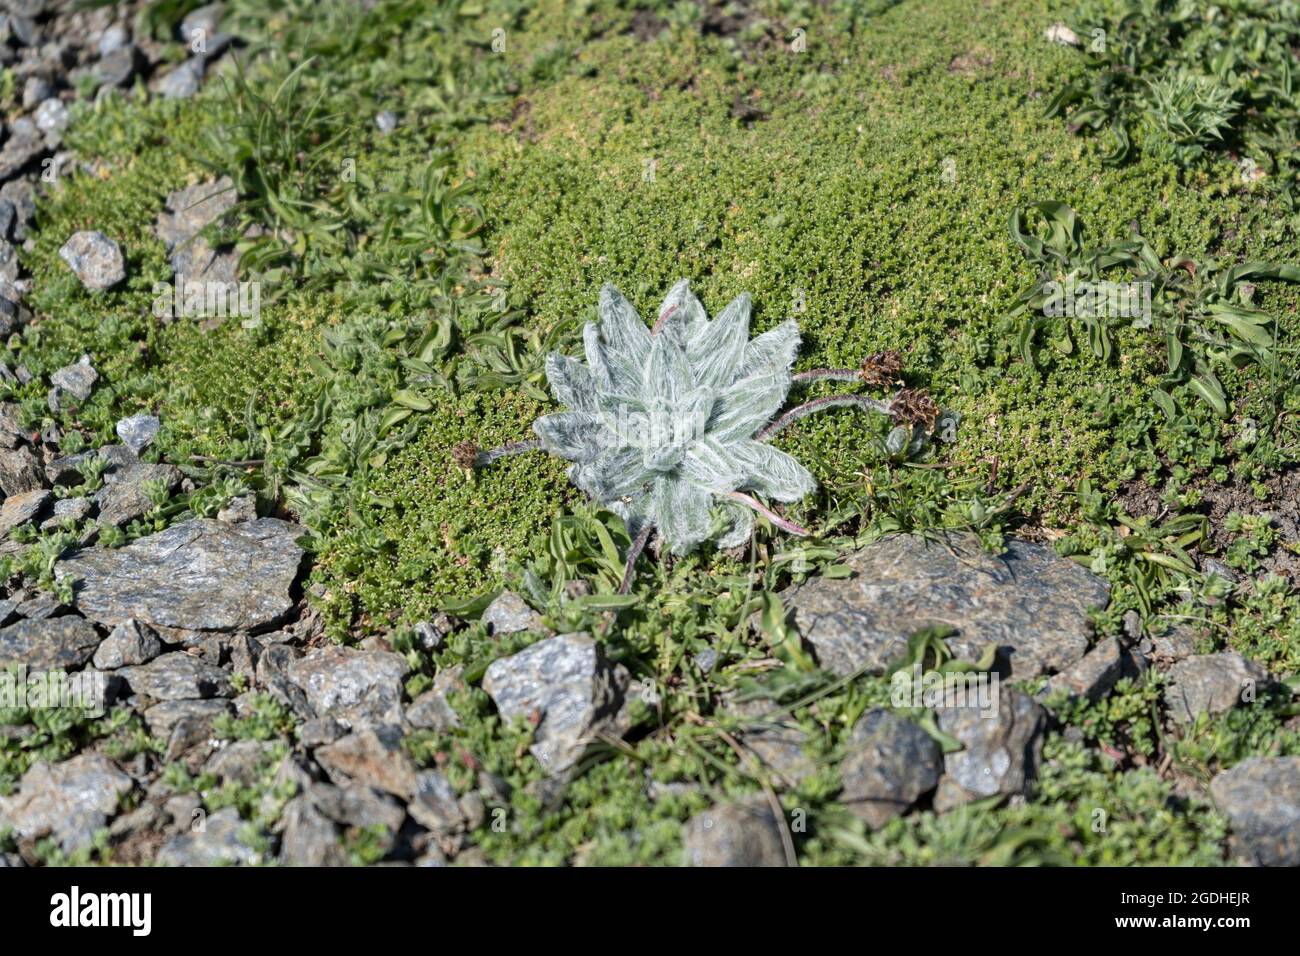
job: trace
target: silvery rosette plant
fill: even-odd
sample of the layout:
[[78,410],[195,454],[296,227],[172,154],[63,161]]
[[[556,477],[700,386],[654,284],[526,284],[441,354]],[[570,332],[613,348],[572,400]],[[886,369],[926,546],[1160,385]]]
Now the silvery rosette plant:
[[540,417],[532,427],[538,439],[484,452],[465,442],[453,453],[462,467],[484,466],[505,455],[540,449],[572,462],[567,474],[574,485],[622,517],[634,539],[628,570],[655,529],[673,553],[684,554],[709,540],[726,549],[749,540],[757,513],[788,532],[804,535],[809,532],[772,511],[761,499],[792,504],[815,490],[817,481],[799,461],[766,441],[793,422],[822,408],[852,405],[897,418],[906,434],[933,424],[938,409],[925,394],[903,389],[886,402],[859,395],[834,395],[816,399],[778,415],[793,384],[828,378],[887,386],[898,381],[902,361],[892,351],[870,357],[861,369],[821,369],[792,375],[800,339],[793,319],[750,340],[751,298],[742,293],[711,321],[684,278],[670,290],[651,328],[612,284],[601,288],[597,321],[586,324],[583,337],[586,362],[552,353],[546,361],[546,376],[562,411]]

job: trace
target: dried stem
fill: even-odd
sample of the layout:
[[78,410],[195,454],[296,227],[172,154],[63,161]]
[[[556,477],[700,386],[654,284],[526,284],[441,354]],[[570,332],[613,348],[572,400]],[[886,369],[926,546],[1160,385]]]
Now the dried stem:
[[823,369],[816,369],[795,373],[792,378],[793,383],[805,383],[823,380],[848,381],[856,382],[862,380],[862,373],[860,369],[833,368],[825,368]]
[[535,439],[512,442],[494,449],[479,452],[474,463],[477,468],[486,467],[501,458],[534,451],[541,450],[541,442]]
[[653,525],[647,521],[631,544],[626,561],[624,574],[617,593],[621,595],[629,592],[632,583],[635,564],[647,544],[653,529]]
[[804,537],[811,536],[810,531],[780,516],[753,497],[737,491],[727,492],[727,496],[749,507],[766,518],[774,524],[789,533]]
[[883,401],[860,395],[834,395],[815,399],[791,409],[761,430],[754,436],[756,440],[762,440],[778,433],[800,419],[823,409],[844,406],[854,406],[888,416],[892,409],[892,401]]

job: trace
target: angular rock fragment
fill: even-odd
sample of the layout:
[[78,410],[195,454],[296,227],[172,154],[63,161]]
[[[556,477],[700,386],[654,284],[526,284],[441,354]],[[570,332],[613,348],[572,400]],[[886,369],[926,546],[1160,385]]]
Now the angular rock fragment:
[[1229,819],[1235,852],[1256,865],[1293,867],[1300,866],[1300,757],[1250,757],[1213,779],[1210,786],[1211,795]]
[[87,289],[98,291],[109,289],[125,279],[125,262],[120,248],[115,241],[96,231],[80,231],[70,237],[60,250],[60,256]]
[[1228,711],[1244,700],[1253,700],[1255,695],[1268,681],[1268,675],[1262,668],[1233,651],[1225,651],[1216,654],[1191,656],[1175,663],[1168,669],[1165,693],[1165,703],[1171,717],[1179,723],[1191,723],[1202,713],[1216,715]]
[[684,853],[686,865],[696,867],[779,867],[787,864],[779,820],[766,800],[754,799],[716,806],[698,814],[687,823],[684,830]]
[[117,673],[128,685],[133,693],[159,701],[178,701],[235,696],[228,672],[185,652],[172,652],[158,657],[143,665],[122,668]]
[[243,821],[234,807],[227,807],[209,815],[203,816],[194,821],[189,831],[172,838],[159,851],[156,862],[163,866],[190,866],[253,865],[262,862],[262,850],[256,845],[259,841],[255,827]]
[[10,531],[17,527],[35,519],[46,509],[52,499],[52,493],[44,489],[38,489],[13,495],[6,498],[0,508],[0,537],[7,536]]
[[917,723],[876,707],[864,715],[855,726],[840,771],[842,787],[840,802],[874,829],[879,829],[891,819],[904,813],[924,794],[935,788],[943,768],[943,755],[937,743]]
[[348,735],[315,750],[315,758],[335,785],[364,784],[394,795],[403,800],[410,800],[415,791],[417,782],[415,766],[402,748],[400,731],[396,726],[376,729],[368,728]]
[[154,441],[160,431],[160,422],[159,417],[145,413],[140,413],[119,420],[116,424],[115,431],[124,444],[137,456]]
[[630,678],[625,668],[607,660],[601,647],[586,634],[576,633],[545,639],[514,655],[492,662],[481,684],[506,720],[522,717],[537,724],[530,750],[547,772],[555,775],[571,767],[602,733],[620,738],[627,729],[622,707]]
[[16,794],[0,798],[0,829],[8,828],[21,838],[32,840],[52,836],[66,854],[90,846],[96,834],[117,811],[120,797],[134,787],[131,778],[104,756],[96,754],[82,754],[57,764],[36,762],[22,778]]
[[1109,583],[1043,545],[1011,540],[1005,554],[994,556],[983,552],[975,535],[953,535],[932,542],[911,534],[888,537],[851,555],[846,563],[854,573],[850,579],[814,578],[781,594],[797,628],[812,647],[820,665],[841,676],[862,668],[878,675],[906,655],[908,637],[926,626],[948,626],[957,630],[947,644],[960,660],[977,661],[988,644],[996,644],[1014,679],[1025,679],[1066,669],[1086,653],[1089,635],[1088,612],[1108,603]]
[[23,620],[0,629],[0,665],[25,664],[31,670],[69,669],[79,667],[90,660],[100,642],[100,635],[90,622],[80,617],[70,615],[38,620]]
[[98,669],[109,670],[148,663],[162,652],[162,645],[154,629],[133,620],[117,625],[99,646],[94,655],[93,662]]
[[297,526],[270,517],[234,525],[203,518],[186,521],[117,549],[82,549],[56,564],[56,575],[74,579],[74,604],[87,617],[110,626],[132,619],[158,627],[205,631],[255,631],[274,623],[294,606],[291,590],[304,552],[295,540],[300,532]]
[[1000,687],[996,713],[988,714],[979,707],[946,707],[937,710],[940,729],[963,744],[964,749],[944,755],[944,772],[934,798],[934,808],[941,812],[987,797],[1024,794],[1037,773],[1045,716],[1042,708],[1021,692]]
[[351,728],[375,725],[394,724],[400,721],[403,681],[408,669],[405,659],[399,655],[387,652],[357,651],[349,648],[329,647],[313,650],[301,658],[288,662],[285,668],[287,678],[303,692],[312,711],[318,717],[331,716]]

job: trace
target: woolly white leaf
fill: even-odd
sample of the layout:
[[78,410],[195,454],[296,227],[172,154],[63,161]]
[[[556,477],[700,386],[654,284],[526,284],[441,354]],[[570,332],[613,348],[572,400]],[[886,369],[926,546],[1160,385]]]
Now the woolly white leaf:
[[696,327],[708,323],[707,314],[702,305],[691,291],[689,279],[682,279],[675,284],[663,301],[659,310],[657,324],[663,325],[670,323],[676,324],[683,328],[688,337],[693,333]]
[[737,547],[748,541],[753,531],[755,520],[753,511],[748,507],[729,501],[724,503],[723,510],[724,515],[730,523],[729,529],[723,531],[717,541],[717,547],[724,549]]
[[730,384],[741,366],[748,339],[751,305],[750,296],[743,294],[731,302],[716,319],[704,325],[697,325],[690,335],[687,344],[687,353],[697,384],[717,388]]
[[693,444],[686,453],[682,466],[683,475],[690,481],[718,494],[735,490],[745,481],[746,473],[744,466],[726,445],[714,438],[707,436]]
[[653,514],[656,525],[669,543],[675,553],[681,554],[686,553],[708,537],[711,525],[709,505],[711,497],[708,492],[685,481],[668,477],[656,478],[653,495]]
[[767,444],[750,440],[742,440],[730,446],[737,459],[742,462],[748,475],[745,486],[773,499],[784,502],[798,501],[816,489],[816,481],[808,471],[792,456]]
[[599,408],[595,378],[587,366],[567,356],[553,353],[547,357],[545,368],[547,378],[556,399],[560,404],[577,411],[589,413],[597,413]]
[[602,445],[610,443],[610,439],[600,422],[593,416],[580,412],[561,412],[538,418],[533,425],[533,429],[547,451],[569,460],[586,461],[593,459],[598,455]]
[[632,306],[616,287],[606,283],[601,289],[598,309],[601,337],[614,355],[632,367],[643,366],[651,344],[650,331]]

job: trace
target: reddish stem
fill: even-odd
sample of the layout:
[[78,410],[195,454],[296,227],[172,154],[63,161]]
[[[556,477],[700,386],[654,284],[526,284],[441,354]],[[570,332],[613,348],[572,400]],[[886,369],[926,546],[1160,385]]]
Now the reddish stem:
[[775,525],[788,532],[800,536],[812,536],[810,531],[780,516],[753,497],[737,491],[727,492],[727,496],[749,507],[765,517]]

